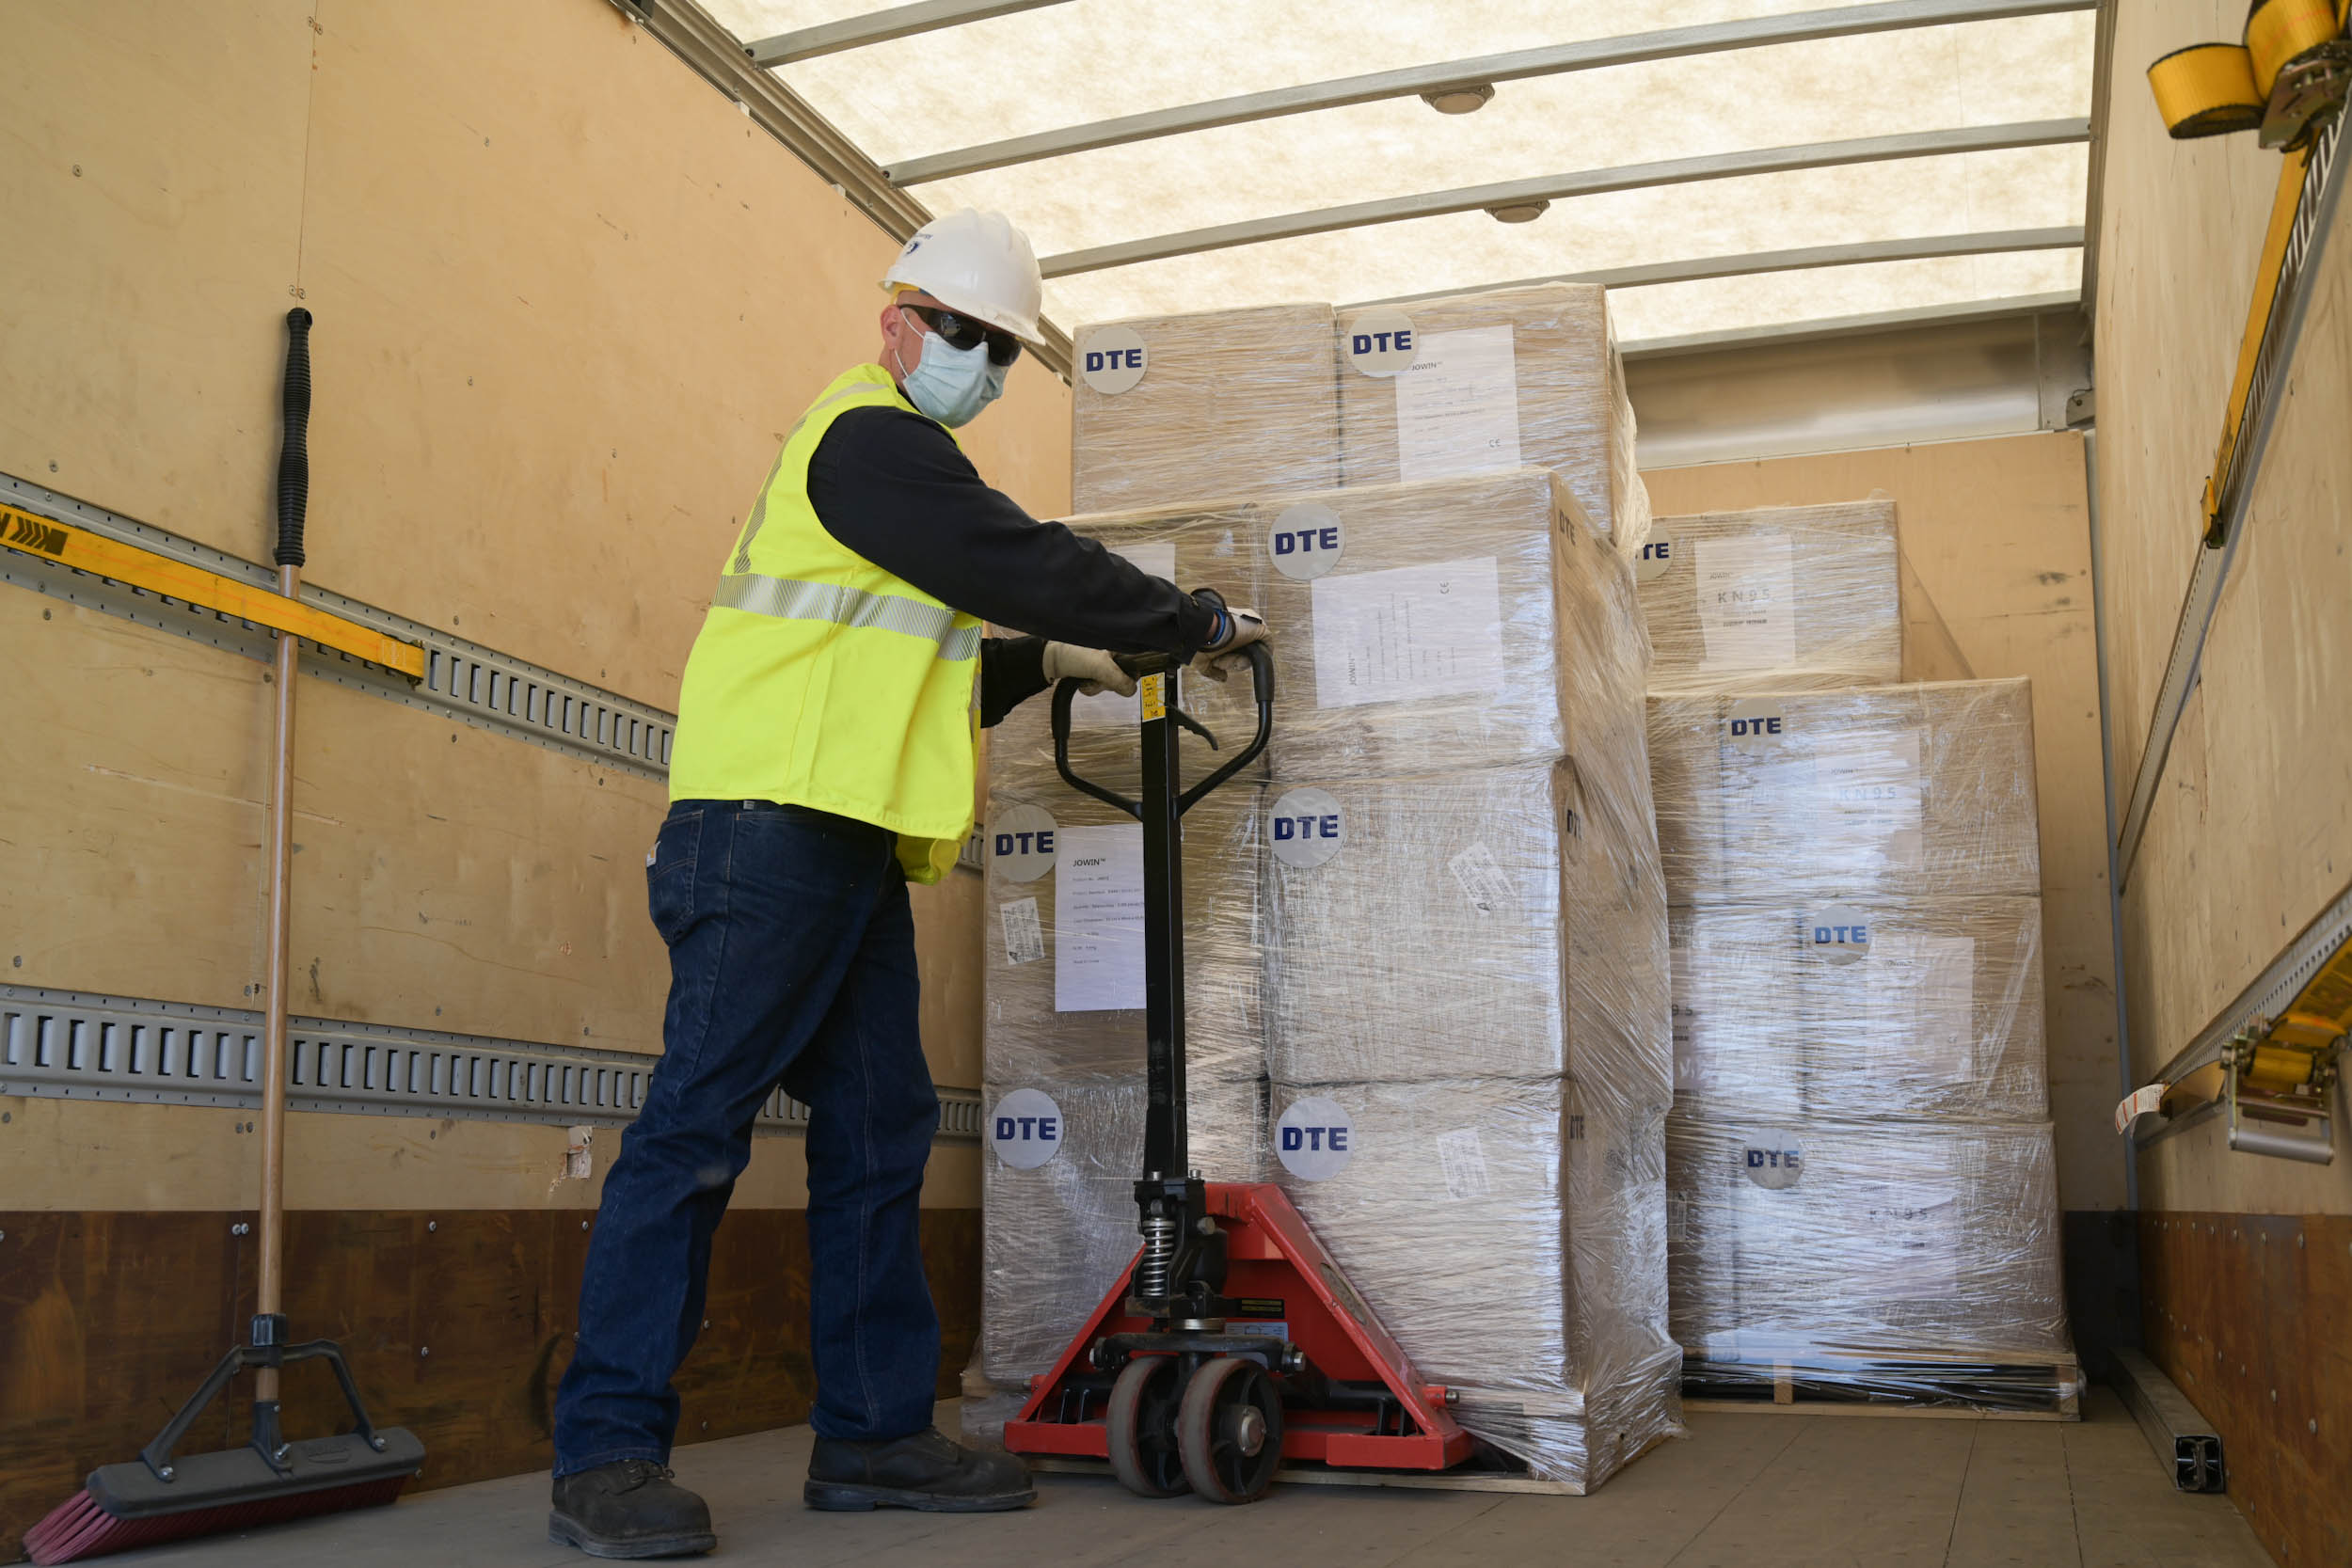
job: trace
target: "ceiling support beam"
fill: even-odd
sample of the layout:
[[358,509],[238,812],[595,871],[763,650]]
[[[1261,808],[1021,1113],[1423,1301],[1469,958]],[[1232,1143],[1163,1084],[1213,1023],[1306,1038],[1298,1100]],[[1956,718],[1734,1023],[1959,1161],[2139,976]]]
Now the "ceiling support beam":
[[[1682,27],[1438,63],[1258,92],[1048,131],[903,161],[886,167],[887,178],[900,186],[1169,135],[1464,87],[1744,49],[1908,29],[2091,9],[2098,0],[1889,0],[1779,16]],[[1013,6],[966,6],[959,8],[997,13]],[[752,46],[756,53],[785,40]]]
[[[1475,293],[1575,282],[1621,289],[1826,267],[2081,247],[2086,234],[2080,225],[1851,243],[1679,261],[1556,275],[1473,286]],[[1447,289],[1355,303],[1342,308],[1352,310],[1376,305],[1406,305],[1432,298],[1448,297],[1473,290]]]
[[768,68],[1061,3],[1066,0],[922,0],[800,29],[744,44],[744,50],[756,67]]
[[1425,217],[1642,188],[1886,161],[2085,142],[2090,135],[2088,119],[2071,119],[1910,134],[1724,153],[1520,180],[1299,212],[1096,246],[1044,258],[1041,264],[1045,277],[1064,277],[1220,249]]
[[1899,328],[1926,328],[1956,323],[2031,315],[2074,309],[2079,305],[2079,291],[2063,291],[2047,293],[1912,308],[1843,317],[1626,341],[1619,350],[1629,361],[1771,342],[1796,343]]

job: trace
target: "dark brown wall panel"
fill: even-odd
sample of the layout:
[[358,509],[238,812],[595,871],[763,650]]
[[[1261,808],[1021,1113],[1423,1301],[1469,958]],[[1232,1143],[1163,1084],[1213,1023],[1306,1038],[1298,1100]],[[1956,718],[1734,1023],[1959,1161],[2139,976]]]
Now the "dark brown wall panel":
[[2222,1436],[2230,1494],[2273,1557],[2290,1568],[2352,1563],[2352,1498],[2342,1483],[2352,1471],[2352,1337],[2345,1333],[2344,1312],[2352,1302],[2352,1216],[2275,1216],[2178,1212],[2139,1216],[2144,1327],[2148,1351]]
[[[289,1313],[296,1335],[340,1340],[376,1419],[415,1429],[429,1449],[421,1486],[450,1485],[547,1466],[553,1388],[568,1358],[578,1282],[590,1237],[574,1211],[436,1212],[302,1212],[288,1217]],[[252,1307],[252,1236],[232,1233],[251,1213],[0,1213],[0,1560],[17,1558],[22,1531],[75,1489],[92,1466],[133,1457],[243,1331]],[[764,1430],[805,1419],[814,1387],[806,1342],[809,1259],[803,1212],[747,1210],[729,1214],[716,1236],[707,1328],[680,1376],[682,1443]],[[977,1333],[979,1216],[976,1210],[924,1211],[925,1262],[944,1327],[939,1392],[950,1396]],[[327,1372],[311,1364],[289,1371],[284,1394],[290,1433],[331,1431],[341,1413]],[[186,1446],[201,1450],[243,1442],[249,1385],[241,1385],[199,1426]]]

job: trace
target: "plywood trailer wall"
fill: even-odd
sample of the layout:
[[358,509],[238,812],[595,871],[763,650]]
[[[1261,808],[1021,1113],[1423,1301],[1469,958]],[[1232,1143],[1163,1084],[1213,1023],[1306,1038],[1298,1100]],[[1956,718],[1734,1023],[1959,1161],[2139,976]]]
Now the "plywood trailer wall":
[[[2352,665],[2345,605],[2352,596],[2352,454],[2342,436],[2352,395],[2352,253],[2340,209],[2235,562],[2212,621],[2197,689],[2186,704],[2122,903],[2136,1069],[2151,1075],[2250,982],[2270,958],[2352,880],[2352,743],[2339,717]],[[2218,436],[2280,160],[2246,135],[2181,143],[2167,138],[2138,74],[2150,59],[2190,41],[2234,35],[2243,16],[2218,1],[2155,0],[2120,11],[2103,217],[2097,348],[2100,389],[2099,479],[2120,788],[2137,773],[2201,530],[2201,495]],[[2352,1212],[2352,1165],[2312,1167],[2228,1153],[2215,1128],[2160,1142],[2141,1157],[2148,1206],[2254,1212]]]
[[[2340,208],[2233,564],[2121,903],[2133,1065],[2143,1082],[2200,1032],[2352,878],[2352,737],[2341,719],[2352,685],[2352,448],[2344,437],[2352,398],[2352,240]],[[2281,160],[2247,135],[2183,143],[2167,138],[2141,75],[2149,62],[2185,44],[2238,37],[2246,8],[2228,0],[2135,0],[2117,8],[2099,237],[2097,474],[2118,790],[2137,774],[2201,530],[2201,491],[2213,462]],[[2221,1433],[2231,1462],[2231,1496],[2274,1555],[2285,1563],[2352,1561],[2352,1512],[2342,1482],[2352,1466],[2352,1355],[2341,1328],[2352,1212],[2352,1161],[2318,1167],[2229,1151],[2218,1119],[2153,1144],[2138,1155],[2143,1320],[2149,1351]]]
[[2058,1146],[2060,1205],[2069,1210],[2111,1210],[2124,1204],[2123,1164],[2106,1119],[2117,1095],[2115,981],[2107,889],[2087,486],[2082,437],[2066,433],[1647,470],[1645,475],[1657,515],[1854,499],[1883,493],[1898,503],[1905,680],[2031,678],[2042,883],[2050,1092]]
[[[267,560],[286,309],[315,313],[309,581],[665,709],[727,546],[791,420],[827,380],[870,354],[892,240],[614,8],[586,1],[261,0],[205,8],[126,1],[14,13],[1,59],[0,198],[19,237],[0,261],[0,471],[255,561]],[[644,911],[643,857],[664,806],[660,783],[305,677],[295,762],[294,1010],[337,1019],[627,1051],[657,1051],[667,965]],[[264,965],[260,853],[271,693],[260,662],[0,583],[0,725],[12,765],[0,802],[0,983],[253,1008]],[[306,1332],[345,1334],[385,1414],[425,1430],[437,1485],[545,1463],[547,1394],[561,1370],[580,1244],[615,1135],[602,1132],[590,1180],[566,1179],[562,1127],[296,1114],[289,1131],[294,1298]],[[134,1450],[236,1331],[251,1264],[228,1240],[255,1194],[249,1113],[0,1098],[0,1552],[88,1465]],[[712,1335],[687,1375],[714,1390],[685,1430],[714,1434],[795,1418],[806,1408],[802,1145],[761,1138],[723,1239]],[[978,882],[961,873],[917,895],[927,1051],[942,1085],[977,1086]],[[1039,514],[1067,509],[1068,388],[1031,363],[965,441],[985,474]],[[949,1335],[944,1388],[962,1363],[977,1309],[977,1149],[943,1143],[927,1186],[927,1247]],[[425,1307],[440,1298],[498,1304],[466,1354]],[[213,1302],[175,1336],[148,1333],[168,1279]]]

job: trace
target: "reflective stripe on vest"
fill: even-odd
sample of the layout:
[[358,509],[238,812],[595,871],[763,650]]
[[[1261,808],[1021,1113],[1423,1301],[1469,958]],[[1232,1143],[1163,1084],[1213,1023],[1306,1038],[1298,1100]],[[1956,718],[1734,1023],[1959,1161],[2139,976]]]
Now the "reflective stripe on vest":
[[733,573],[721,577],[713,604],[777,619],[810,621],[902,633],[937,645],[940,658],[962,660],[977,657],[982,635],[979,626],[956,627],[953,610],[840,585],[774,578],[750,573]]

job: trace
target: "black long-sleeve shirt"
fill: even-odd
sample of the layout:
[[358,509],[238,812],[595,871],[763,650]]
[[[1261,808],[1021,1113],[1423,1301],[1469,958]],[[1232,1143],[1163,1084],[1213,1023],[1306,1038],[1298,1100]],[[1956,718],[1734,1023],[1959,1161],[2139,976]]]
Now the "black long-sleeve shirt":
[[1029,635],[983,641],[980,673],[981,723],[992,726],[1022,701],[1045,689],[1041,654],[1047,640],[1126,653],[1199,651],[1210,638],[1214,616],[1192,596],[1056,522],[1033,520],[1014,500],[988,485],[942,426],[898,407],[860,407],[835,419],[810,461],[807,494],[821,525],[842,546],[959,610]]

